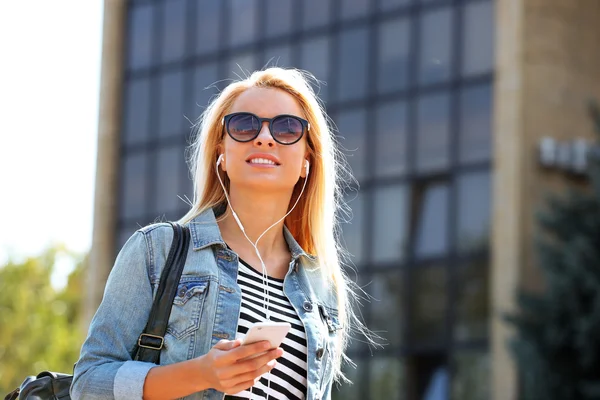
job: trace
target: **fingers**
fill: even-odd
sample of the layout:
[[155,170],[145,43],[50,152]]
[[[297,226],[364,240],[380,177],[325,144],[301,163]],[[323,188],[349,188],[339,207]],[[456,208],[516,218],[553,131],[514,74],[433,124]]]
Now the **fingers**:
[[272,360],[260,368],[253,371],[234,376],[234,377],[227,381],[223,382],[224,386],[233,385],[232,387],[228,388],[227,393],[233,394],[238,392],[249,388],[257,383],[261,376],[271,371],[277,364],[276,360]]
[[216,344],[215,344],[214,348],[225,351],[233,349],[240,346],[241,345],[241,341],[239,340],[235,340],[231,341],[227,340],[221,340]]
[[267,351],[271,348],[270,341],[262,341],[247,345],[241,346],[235,351],[231,353],[232,360],[237,361],[241,360],[248,357]]
[[250,359],[238,361],[236,364],[232,365],[228,372],[229,376],[233,377],[250,373],[253,374],[264,369],[266,365],[267,371],[273,368],[276,362],[275,359],[283,355],[283,351],[280,347],[269,351],[262,355]]

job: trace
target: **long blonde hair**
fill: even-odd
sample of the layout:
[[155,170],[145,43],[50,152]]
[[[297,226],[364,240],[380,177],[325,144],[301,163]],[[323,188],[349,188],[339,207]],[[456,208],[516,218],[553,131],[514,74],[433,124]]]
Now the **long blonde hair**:
[[[336,292],[342,329],[338,333],[338,342],[340,350],[334,363],[334,377],[336,381],[346,380],[341,370],[343,360],[351,362],[344,354],[351,331],[368,332],[356,316],[349,300],[356,294],[351,288],[352,282],[347,278],[342,268],[342,259],[347,255],[339,243],[339,211],[347,212],[342,193],[343,175],[346,180],[350,173],[343,155],[337,148],[330,123],[309,82],[315,78],[305,71],[274,67],[252,73],[244,79],[231,83],[207,107],[196,124],[196,136],[189,150],[189,163],[194,185],[194,199],[191,209],[181,218],[180,223],[187,223],[208,209],[225,204],[226,199],[215,172],[215,164],[217,160],[219,147],[222,143],[224,130],[221,121],[241,93],[252,87],[281,89],[294,97],[304,112],[304,117],[310,122],[310,130],[307,134],[307,144],[311,172],[306,183],[305,193],[299,201],[296,207],[285,220],[285,224],[298,243],[307,253],[316,255],[323,278],[331,282]],[[297,199],[303,182],[299,180],[293,192],[290,205]],[[219,170],[225,186],[229,191],[229,181],[226,174]]]

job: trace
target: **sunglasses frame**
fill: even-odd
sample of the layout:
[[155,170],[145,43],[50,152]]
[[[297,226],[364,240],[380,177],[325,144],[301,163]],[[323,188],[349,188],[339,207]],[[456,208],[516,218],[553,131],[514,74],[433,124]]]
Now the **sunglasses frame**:
[[[222,120],[222,124],[230,137],[234,140],[238,142],[244,143],[249,142],[255,139],[260,133],[262,126],[265,121],[269,122],[269,132],[275,141],[280,144],[285,145],[291,145],[297,143],[303,136],[305,131],[310,131],[310,123],[306,120],[297,116],[293,115],[285,114],[278,115],[272,118],[261,118],[254,114],[249,112],[236,112],[224,116]],[[274,120],[282,117],[288,117],[293,118],[297,120],[301,123],[303,129],[301,134],[298,139],[292,142],[288,143],[280,142],[273,134],[272,125]],[[256,135],[247,140],[240,140],[234,137],[231,133],[229,129],[229,123],[232,118],[240,115],[248,115],[256,118],[259,122],[260,127],[257,131]]]

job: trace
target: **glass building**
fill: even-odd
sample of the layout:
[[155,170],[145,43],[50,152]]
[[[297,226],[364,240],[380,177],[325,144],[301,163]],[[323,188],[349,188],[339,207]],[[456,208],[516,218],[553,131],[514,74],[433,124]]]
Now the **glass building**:
[[353,211],[353,221],[343,226],[345,244],[352,254],[355,270],[348,273],[373,298],[362,309],[365,323],[387,341],[384,348],[371,348],[359,340],[352,342],[349,354],[358,367],[345,369],[354,386],[343,386],[335,394],[336,399],[486,399],[490,397],[490,358],[489,251],[492,197],[492,129],[495,29],[495,2],[487,0],[129,0],[124,8],[123,48],[118,173],[115,250],[139,227],[154,221],[177,219],[189,209],[184,198],[192,198],[192,185],[184,157],[193,124],[211,98],[233,79],[269,65],[303,68],[314,74],[322,83],[316,88],[338,130],[339,140],[360,186],[348,191],[347,199]]

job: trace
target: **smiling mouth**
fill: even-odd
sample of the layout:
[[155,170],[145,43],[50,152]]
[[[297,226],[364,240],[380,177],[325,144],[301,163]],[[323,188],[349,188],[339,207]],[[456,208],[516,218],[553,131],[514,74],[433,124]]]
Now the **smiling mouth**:
[[277,166],[280,165],[271,160],[260,158],[253,158],[255,159],[248,160],[247,163],[254,165],[264,165],[273,166]]

